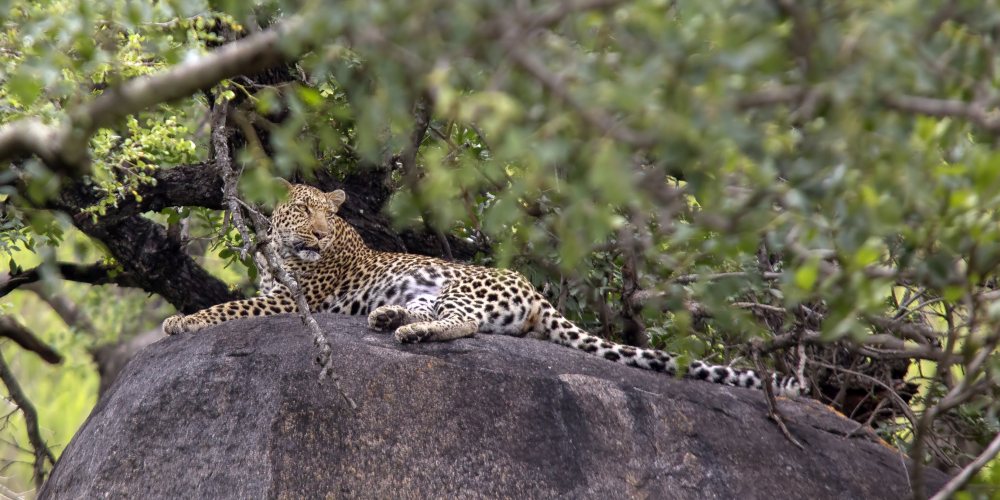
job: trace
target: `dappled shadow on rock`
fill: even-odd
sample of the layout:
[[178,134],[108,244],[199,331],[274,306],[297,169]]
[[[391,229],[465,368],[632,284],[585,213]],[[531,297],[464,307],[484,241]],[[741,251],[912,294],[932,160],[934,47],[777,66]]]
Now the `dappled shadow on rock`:
[[[863,432],[853,432],[857,425],[814,402],[781,401],[790,431],[806,448],[796,449],[768,419],[762,393],[679,379],[618,365],[555,345],[533,340],[483,335],[450,343],[399,346],[388,336],[368,331],[362,318],[323,314],[316,317],[332,341],[338,375],[359,409],[350,411],[330,384],[318,384],[311,339],[295,315],[235,321],[198,333],[167,338],[144,349],[131,361],[68,446],[40,495],[44,498],[128,497],[133,498],[465,497],[664,498],[899,498],[909,496],[904,462],[898,453]],[[932,471],[932,489],[946,478]]]

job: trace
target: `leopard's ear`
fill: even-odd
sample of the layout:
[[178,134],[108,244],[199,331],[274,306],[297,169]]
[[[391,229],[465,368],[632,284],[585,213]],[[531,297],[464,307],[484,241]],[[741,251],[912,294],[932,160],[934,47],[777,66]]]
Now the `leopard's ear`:
[[332,192],[326,194],[329,201],[333,204],[335,208],[339,209],[339,208],[346,200],[346,193],[342,190],[339,189]]

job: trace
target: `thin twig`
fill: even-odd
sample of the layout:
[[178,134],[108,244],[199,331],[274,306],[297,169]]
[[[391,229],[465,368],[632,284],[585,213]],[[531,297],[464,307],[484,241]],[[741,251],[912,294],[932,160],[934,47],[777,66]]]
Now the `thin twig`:
[[314,345],[320,350],[316,360],[321,367],[320,382],[329,377],[337,390],[352,410],[357,409],[357,405],[343,389],[339,378],[334,371],[332,365],[332,348],[328,339],[312,315],[307,301],[296,280],[285,269],[273,246],[269,244],[266,236],[261,228],[266,226],[266,221],[257,220],[253,214],[258,242],[264,242],[259,246],[267,261],[273,276],[286,287],[294,298],[302,320],[313,335]]
[[[317,360],[321,367],[319,381],[330,378],[337,390],[353,411],[358,406],[342,388],[339,378],[332,369],[332,348],[328,339],[312,316],[308,303],[297,282],[284,268],[282,260],[269,242],[265,232],[269,224],[258,211],[253,210],[249,212],[257,237],[258,247],[266,259],[266,266],[259,269],[270,269],[272,275],[287,288],[296,302],[300,317],[312,334],[314,343],[319,350]],[[212,139],[216,165],[221,169],[225,183],[224,192],[234,225],[240,233],[244,241],[244,254],[249,251],[250,236],[243,215],[236,188],[238,177],[232,166],[226,127],[227,104],[219,104],[220,109],[213,121]],[[257,261],[257,252],[253,256]],[[261,261],[258,266],[265,264]]]
[[930,500],[944,500],[949,498],[961,488],[966,485],[977,472],[1000,453],[1000,433],[998,433],[984,451],[972,462],[967,465],[940,490],[932,496]]
[[913,425],[917,422],[917,418],[908,405],[897,392],[883,381],[869,375],[853,370],[839,366],[837,366],[813,359],[807,359],[807,363],[851,375],[868,380],[886,390],[887,394],[891,397],[906,419]]
[[33,450],[34,457],[33,464],[34,480],[36,491],[40,489],[45,479],[45,461],[54,466],[55,462],[54,456],[41,437],[39,432],[38,417],[36,410],[24,393],[3,357],[0,354],[0,379],[7,388],[11,399],[20,409],[24,417],[27,436]]
[[768,408],[768,417],[775,422],[785,437],[799,449],[804,449],[803,445],[791,435],[785,424],[782,416],[778,408],[771,381],[773,376],[765,369],[760,359],[757,349],[753,349],[753,357],[758,373],[762,376],[763,380],[762,384]]
[[[223,182],[223,196],[228,208],[227,216],[240,235],[243,243],[239,248],[240,260],[245,260],[251,248],[251,238],[244,220],[237,190],[239,174],[233,167],[229,150],[229,136],[227,122],[229,107],[228,103],[218,103],[213,111],[211,138],[216,167],[220,169]],[[262,269],[261,264],[255,252],[253,257],[258,269]]]
[[423,220],[427,231],[434,235],[438,241],[442,255],[448,260],[454,259],[450,245],[444,233],[438,228],[433,226],[431,222],[431,213],[419,187],[419,174],[417,170],[416,160],[419,149],[425,137],[430,124],[433,105],[432,99],[428,94],[417,100],[414,106],[414,127],[411,133],[410,141],[400,155],[403,171],[403,177],[409,188]]

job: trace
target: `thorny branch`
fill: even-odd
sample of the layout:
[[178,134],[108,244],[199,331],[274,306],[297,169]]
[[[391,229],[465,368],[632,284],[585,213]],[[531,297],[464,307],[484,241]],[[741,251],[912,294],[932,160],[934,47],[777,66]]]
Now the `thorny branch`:
[[39,432],[39,423],[36,410],[24,393],[3,357],[0,354],[0,379],[7,388],[10,398],[23,414],[25,422],[27,436],[34,455],[33,462],[34,480],[36,489],[40,489],[45,479],[45,462],[48,461],[53,467],[56,459],[42,438]]
[[[344,391],[336,374],[333,369],[332,349],[328,339],[311,314],[309,306],[296,280],[285,270],[280,257],[268,240],[266,233],[268,222],[257,210],[249,210],[257,238],[258,248],[266,260],[266,266],[259,269],[269,269],[274,277],[287,288],[296,302],[300,317],[312,334],[314,343],[319,350],[317,361],[321,367],[320,382],[329,377],[333,382],[335,388],[352,410],[357,408],[357,404]],[[224,187],[224,194],[232,222],[243,238],[243,247],[240,252],[244,255],[250,250],[250,238],[246,223],[243,218],[243,207],[237,193],[238,174],[234,171],[229,150],[227,119],[228,112],[226,103],[217,105],[216,115],[213,120],[212,142],[216,165],[223,171]],[[258,266],[264,263],[258,261]]]

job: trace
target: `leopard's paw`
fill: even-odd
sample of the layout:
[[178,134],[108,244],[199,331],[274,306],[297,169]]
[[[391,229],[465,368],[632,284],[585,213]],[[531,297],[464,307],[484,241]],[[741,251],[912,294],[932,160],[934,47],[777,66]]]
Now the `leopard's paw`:
[[425,340],[429,337],[431,332],[425,327],[419,324],[411,324],[398,327],[394,334],[394,338],[400,343],[404,344],[421,342]]
[[176,314],[169,317],[164,320],[162,326],[163,332],[167,335],[173,335],[186,332],[187,330],[184,323],[185,315],[181,314]]
[[368,324],[370,328],[382,331],[391,331],[395,330],[404,324],[406,320],[406,309],[400,306],[389,305],[387,306],[380,306],[370,313],[368,317]]

